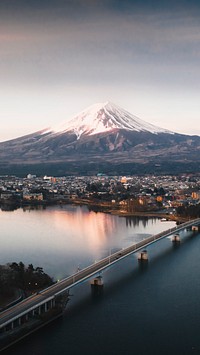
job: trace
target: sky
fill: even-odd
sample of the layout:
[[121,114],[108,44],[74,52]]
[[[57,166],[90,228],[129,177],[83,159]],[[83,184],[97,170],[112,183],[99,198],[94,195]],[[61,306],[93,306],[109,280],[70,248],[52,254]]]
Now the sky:
[[110,101],[118,105],[147,122],[179,133],[200,135],[200,125],[199,121],[200,103],[200,1],[184,0],[180,1],[170,0],[54,0],[0,0],[0,141],[6,140],[32,133],[70,119],[76,114],[94,103]]

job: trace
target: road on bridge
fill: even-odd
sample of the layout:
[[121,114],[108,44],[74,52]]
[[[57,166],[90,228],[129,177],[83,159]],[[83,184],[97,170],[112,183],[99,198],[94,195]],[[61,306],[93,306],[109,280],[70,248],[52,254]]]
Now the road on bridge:
[[0,313],[0,328],[4,327],[7,324],[30,311],[45,303],[54,298],[54,296],[58,295],[91,277],[100,272],[104,269],[126,257],[131,254],[138,251],[143,248],[161,239],[171,235],[175,232],[177,233],[185,228],[189,227],[195,224],[200,224],[200,219],[195,219],[197,220],[187,222],[166,231],[160,233],[156,235],[151,236],[141,241],[126,248],[120,250],[93,264],[62,280],[58,282],[44,290],[37,293],[6,310]]

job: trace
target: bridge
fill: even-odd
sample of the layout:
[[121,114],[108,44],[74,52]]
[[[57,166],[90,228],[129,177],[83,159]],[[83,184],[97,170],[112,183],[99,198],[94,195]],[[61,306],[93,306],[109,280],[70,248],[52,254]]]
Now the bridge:
[[68,299],[69,290],[81,283],[98,275],[102,271],[114,264],[134,253],[139,252],[142,260],[142,250],[150,245],[159,241],[164,238],[172,236],[174,241],[179,241],[179,233],[185,229],[198,230],[200,223],[200,218],[199,218],[181,224],[155,235],[153,235],[139,242],[118,251],[85,268],[78,271],[74,274],[33,295],[27,298],[15,305],[0,313],[0,337],[13,332],[17,329],[23,328],[28,324],[36,324],[38,319],[45,321],[45,314],[49,315],[46,319],[53,318],[58,312],[62,313],[62,311],[65,306]]

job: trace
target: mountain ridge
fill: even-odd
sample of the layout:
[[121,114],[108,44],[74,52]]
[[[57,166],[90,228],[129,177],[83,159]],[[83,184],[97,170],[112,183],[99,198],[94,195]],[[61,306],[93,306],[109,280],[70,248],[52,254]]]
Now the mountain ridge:
[[64,132],[74,131],[78,139],[83,134],[91,135],[106,132],[112,131],[114,129],[124,129],[134,131],[146,131],[157,134],[162,132],[171,134],[175,133],[148,123],[118,106],[108,101],[104,103],[98,103],[90,106],[76,115],[69,121],[65,121],[59,125],[46,129],[46,133],[50,133],[54,134]]
[[[180,134],[163,129],[150,124],[142,120],[116,105],[108,102],[93,105],[83,111],[71,120],[66,122],[53,128],[44,129],[31,134],[0,143],[0,174],[10,171],[19,171],[31,167],[32,171],[37,167],[46,174],[47,165],[50,169],[51,173],[63,175],[70,172],[92,172],[97,172],[102,169],[108,172],[117,170],[122,172],[135,171],[137,165],[137,171],[151,171],[160,166],[160,171],[167,171],[167,165],[172,173],[178,166],[185,170],[189,168],[195,170],[200,170],[200,137]],[[62,166],[62,168],[57,169],[56,166]]]

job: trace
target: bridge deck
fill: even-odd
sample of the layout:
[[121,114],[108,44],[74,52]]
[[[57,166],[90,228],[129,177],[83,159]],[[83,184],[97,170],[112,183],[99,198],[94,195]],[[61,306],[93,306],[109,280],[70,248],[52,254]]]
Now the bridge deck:
[[12,307],[0,313],[0,329],[21,316],[47,302],[63,292],[88,279],[97,274],[103,270],[118,262],[131,254],[136,252],[147,246],[173,234],[174,232],[178,233],[185,228],[190,227],[193,225],[198,225],[200,222],[200,218],[195,220],[187,222],[168,230],[162,232],[156,235],[151,236],[145,239],[126,248],[122,249],[99,261],[58,282],[37,294],[35,294]]

